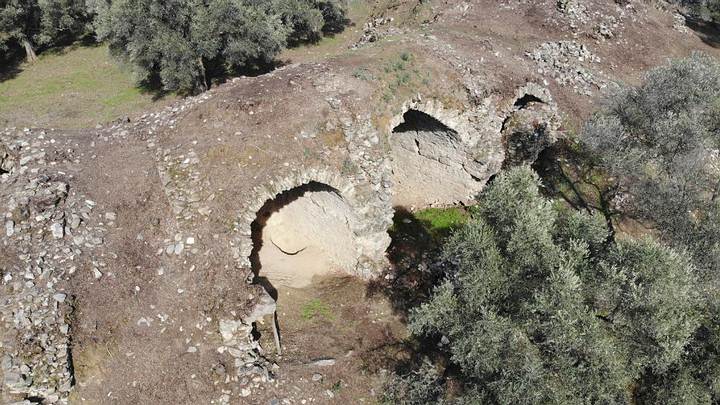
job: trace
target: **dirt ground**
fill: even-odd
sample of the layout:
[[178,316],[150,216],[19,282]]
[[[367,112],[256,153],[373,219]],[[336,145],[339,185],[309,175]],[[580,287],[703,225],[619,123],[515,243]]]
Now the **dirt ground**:
[[274,399],[286,404],[291,398],[294,403],[350,403],[377,403],[383,391],[384,378],[394,363],[409,355],[403,343],[407,336],[406,328],[394,311],[388,299],[379,295],[372,297],[367,296],[367,284],[354,277],[337,274],[314,277],[312,286],[299,289],[281,286],[278,290],[278,309],[277,316],[282,349],[281,355],[276,352],[270,317],[257,327],[261,343],[267,349],[266,356],[281,366],[277,371],[277,381],[248,397],[250,403],[271,403]]

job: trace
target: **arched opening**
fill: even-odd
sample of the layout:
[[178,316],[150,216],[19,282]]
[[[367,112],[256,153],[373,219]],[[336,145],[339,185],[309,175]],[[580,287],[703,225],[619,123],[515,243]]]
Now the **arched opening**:
[[354,208],[337,189],[318,182],[311,182],[283,192],[264,203],[252,224],[253,249],[250,258],[255,275],[255,282],[264,286],[276,302],[276,313],[271,321],[261,320],[255,324],[255,337],[266,350],[263,355],[270,360],[286,364],[301,364],[313,368],[322,367],[340,378],[352,374],[353,367],[334,366],[335,361],[361,361],[363,354],[347,357],[353,350],[361,354],[374,349],[383,342],[368,338],[376,336],[386,338],[394,330],[403,330],[388,304],[380,298],[369,298],[365,296],[366,287],[362,279],[347,274],[355,271],[361,256],[362,239],[354,233],[359,227]]
[[471,199],[478,190],[479,182],[472,174],[480,164],[471,157],[456,132],[428,114],[411,109],[404,114],[402,123],[395,127],[390,138],[394,189],[393,196],[393,205],[413,209],[422,207],[451,205]]
[[282,287],[302,288],[309,285],[314,277],[344,271],[351,272],[356,265],[358,258],[357,245],[352,228],[355,221],[355,216],[351,208],[336,189],[321,183],[311,182],[286,191],[267,201],[258,212],[252,227],[253,248],[250,259],[257,281],[265,285],[272,296],[276,294],[275,288]]

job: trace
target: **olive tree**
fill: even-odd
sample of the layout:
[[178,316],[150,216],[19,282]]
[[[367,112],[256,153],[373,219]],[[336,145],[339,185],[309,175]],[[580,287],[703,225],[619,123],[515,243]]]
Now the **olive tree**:
[[436,340],[448,358],[456,380],[462,385],[460,390],[444,396],[429,384],[436,384],[438,370],[419,370],[394,380],[386,399],[400,404],[442,401],[449,403],[511,403],[515,404],[642,403],[709,403],[720,399],[717,319],[712,314],[717,305],[701,292],[699,277],[690,257],[650,239],[619,238],[611,240],[602,216],[560,208],[540,195],[538,178],[529,168],[521,167],[499,175],[480,198],[478,211],[472,220],[454,234],[443,247],[444,281],[435,289],[431,299],[411,312],[409,327],[414,335]]
[[617,179],[621,193],[615,200],[621,210],[659,232],[667,241],[692,250],[699,265],[714,272],[720,263],[720,157],[717,152],[720,147],[720,64],[713,58],[699,53],[687,58],[673,61],[649,72],[641,86],[625,86],[608,98],[602,110],[589,121],[580,137],[590,151],[598,156],[601,166]]
[[138,81],[146,84],[159,82],[163,89],[189,92],[207,90],[212,78],[236,71],[270,64],[291,38],[296,41],[318,38],[326,24],[324,17],[325,3],[336,5],[338,10],[344,10],[337,1],[327,2],[311,0],[170,0],[161,2],[154,0],[92,0],[92,8],[98,15],[95,23],[99,40],[107,41],[113,54],[133,66]]
[[90,32],[91,15],[88,11],[84,0],[0,0],[0,51],[6,52],[12,47],[22,47],[28,61],[35,61],[37,50],[53,46],[77,38]]

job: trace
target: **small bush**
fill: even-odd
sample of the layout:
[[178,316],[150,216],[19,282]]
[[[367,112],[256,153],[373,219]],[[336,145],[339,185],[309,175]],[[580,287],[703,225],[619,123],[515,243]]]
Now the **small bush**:
[[382,398],[382,402],[391,404],[412,405],[424,405],[430,403],[437,403],[443,393],[443,389],[440,381],[440,377],[435,367],[428,362],[424,362],[420,368],[404,376],[394,375],[386,385],[384,394]]

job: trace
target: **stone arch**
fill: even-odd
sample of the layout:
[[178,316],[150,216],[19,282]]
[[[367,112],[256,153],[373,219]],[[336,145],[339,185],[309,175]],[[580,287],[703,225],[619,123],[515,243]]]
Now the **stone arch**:
[[245,267],[249,267],[261,281],[269,280],[270,284],[300,287],[307,285],[314,275],[322,274],[332,271],[354,272],[362,256],[361,237],[357,232],[362,226],[354,202],[354,188],[351,184],[326,170],[309,170],[303,175],[299,174],[286,177],[271,182],[264,188],[257,191],[258,197],[251,199],[256,202],[250,209],[250,214],[242,218],[241,259]]
[[556,132],[561,123],[557,114],[556,107],[548,90],[534,83],[529,83],[516,90],[515,97],[507,107],[501,130],[502,137],[501,141],[505,151],[504,167],[508,167],[535,162],[542,151],[556,141]]
[[474,146],[480,137],[463,115],[458,112],[445,109],[437,102],[409,102],[404,106],[402,115],[396,116],[391,122],[389,141],[391,153],[391,172],[393,187],[393,205],[411,209],[429,206],[443,206],[466,202],[472,199],[480,190],[484,184],[487,167],[474,153]]

